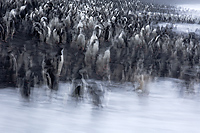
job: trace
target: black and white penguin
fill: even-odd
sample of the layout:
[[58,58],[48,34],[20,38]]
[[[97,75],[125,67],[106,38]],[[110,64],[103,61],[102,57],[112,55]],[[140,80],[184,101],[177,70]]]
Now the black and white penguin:
[[60,43],[60,40],[59,29],[55,29],[57,28],[53,29],[52,35],[53,39],[53,43]]
[[5,33],[4,26],[3,28],[2,24],[0,24],[0,37],[3,42],[4,39]]
[[33,81],[34,83],[33,78],[33,74],[31,70],[30,69],[26,71],[25,74],[25,75],[21,82],[22,82],[20,88],[21,88],[21,92],[22,96],[27,97],[29,97],[31,94],[31,88],[35,86],[32,86]]
[[137,88],[134,89],[139,93],[145,94],[149,94],[148,86],[151,81],[152,81],[152,77],[150,75],[146,74],[143,74],[135,76],[135,79],[138,84]]
[[95,81],[90,81],[86,82],[88,83],[87,87],[87,91],[88,95],[91,99],[92,103],[96,106],[102,106],[103,102],[105,98],[106,93],[106,89],[99,83],[98,83]]
[[102,29],[100,25],[95,25],[94,29],[96,32],[96,36],[100,39],[102,33]]
[[53,59],[47,58],[45,60],[44,58],[43,65],[43,69],[42,74],[43,72],[43,78],[45,83],[50,89],[54,89],[57,90],[58,88],[57,89],[58,85],[58,81],[57,72],[55,68],[55,63],[54,65]]
[[64,52],[63,54],[64,50],[63,48],[60,48],[58,51],[57,55],[56,55],[58,67],[57,70],[58,68],[57,73],[57,75],[60,76],[63,66],[64,60]]
[[78,49],[80,50],[84,50],[85,48],[86,40],[85,36],[83,32],[83,28],[80,28],[80,32],[78,36],[76,41]]
[[109,40],[111,36],[110,29],[110,25],[107,25],[105,31],[104,39],[105,41],[109,41]]
[[121,32],[118,37],[119,45],[120,45],[119,48],[123,48],[126,47],[127,43],[127,39],[124,31],[121,31]]
[[110,48],[105,51],[106,52],[101,53],[97,56],[96,67],[95,69],[97,74],[98,75],[104,79],[110,80]]
[[42,42],[44,42],[44,41],[46,37],[46,33],[43,27],[39,22],[35,22],[34,24],[33,22],[32,33],[36,38],[37,39]]
[[64,61],[63,48],[60,48],[54,58],[45,57],[45,59],[44,59],[42,64],[43,72],[42,70],[43,75],[43,79],[44,79],[46,85],[51,89],[57,90],[58,88],[59,77],[61,73]]
[[74,97],[84,97],[85,93],[86,89],[85,91],[86,87],[86,83],[87,84],[85,80],[85,78],[84,80],[82,73],[81,75],[79,71],[76,75],[75,73],[74,79],[72,81],[71,95]]

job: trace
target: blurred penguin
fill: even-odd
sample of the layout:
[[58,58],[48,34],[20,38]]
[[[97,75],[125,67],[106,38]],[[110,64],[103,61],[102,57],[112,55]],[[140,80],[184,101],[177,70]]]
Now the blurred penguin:
[[59,77],[61,74],[62,69],[64,60],[63,49],[64,48],[59,48],[59,49],[55,57],[53,58],[45,57],[45,59],[44,59],[42,64],[43,72],[42,71],[43,75],[43,78],[48,87],[51,89],[57,90],[58,88]]
[[106,92],[105,88],[103,88],[101,84],[100,84],[95,81],[88,81],[88,87],[87,85],[88,90],[87,88],[88,95],[91,99],[93,104],[97,106],[101,106],[101,108],[105,97]]

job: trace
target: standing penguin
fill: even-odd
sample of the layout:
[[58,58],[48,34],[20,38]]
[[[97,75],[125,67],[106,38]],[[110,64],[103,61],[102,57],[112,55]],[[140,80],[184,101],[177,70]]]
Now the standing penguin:
[[108,25],[105,30],[105,34],[104,39],[105,41],[109,41],[110,37],[110,25]]
[[105,96],[106,92],[105,88],[103,88],[101,84],[100,84],[95,81],[89,81],[87,87],[88,89],[87,90],[88,94],[91,99],[92,103],[97,106],[102,106]]
[[57,75],[60,76],[62,69],[64,61],[64,57],[63,53],[64,49],[62,48],[60,48],[57,55],[57,59],[58,69]]
[[42,65],[43,71],[43,76],[44,80],[49,88],[52,89],[57,90],[58,88],[59,77],[61,73],[63,65],[64,60],[63,49],[64,48],[60,48],[58,51],[58,52],[52,60],[52,58],[46,57],[45,58]]
[[84,79],[82,73],[81,75],[79,71],[74,77],[74,79],[72,81],[72,96],[77,97],[83,97],[84,96],[85,88],[86,84],[87,84],[85,80]]

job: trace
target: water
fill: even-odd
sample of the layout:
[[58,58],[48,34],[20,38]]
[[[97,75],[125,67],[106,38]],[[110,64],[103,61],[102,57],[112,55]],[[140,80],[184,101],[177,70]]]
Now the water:
[[191,1],[185,0],[139,0],[141,1],[150,3],[163,4],[171,5],[184,4],[199,4],[199,0],[189,0]]
[[[181,23],[177,23],[173,24],[173,31],[174,31],[178,33],[187,33],[194,32],[199,35],[200,35],[200,24],[195,24]],[[162,27],[162,26],[166,27],[167,25],[170,26],[172,25],[169,23],[159,23],[158,26]]]
[[[198,0],[189,0],[191,1],[185,0],[140,0],[140,1],[148,3],[162,4],[166,5],[170,5],[174,6],[178,8],[181,8],[181,11],[184,12],[182,15],[188,14],[186,15],[191,16],[194,18],[199,18],[200,10],[200,1]],[[181,15],[181,12],[180,13]]]
[[195,11],[199,13],[200,9],[199,6],[200,8],[200,4],[199,3],[197,4],[180,4],[177,6],[179,6],[183,8],[188,9],[192,11],[192,10]]
[[98,107],[92,104],[91,100],[87,97],[80,99],[72,98],[69,94],[70,83],[60,83],[59,91],[55,92],[50,91],[44,87],[38,88],[34,88],[30,97],[30,99],[26,99],[22,98],[17,88],[6,88],[0,90],[0,106],[1,110],[0,117],[0,132],[13,133],[19,132],[22,133],[36,133],[34,132],[43,133],[63,132],[86,133],[84,132],[91,133],[95,132],[98,133],[123,132],[127,133],[138,132],[136,133],[146,132],[153,133],[158,132],[175,133],[179,132],[186,133],[191,132],[195,133],[199,132],[200,112],[199,84],[196,84],[194,94],[188,94],[184,92],[178,87],[177,80],[171,79],[159,79],[154,82],[149,84],[149,95],[145,94],[139,94],[133,91],[132,84],[128,83],[121,84],[117,83],[113,83],[110,85],[104,82],[100,82],[107,91],[103,107]]

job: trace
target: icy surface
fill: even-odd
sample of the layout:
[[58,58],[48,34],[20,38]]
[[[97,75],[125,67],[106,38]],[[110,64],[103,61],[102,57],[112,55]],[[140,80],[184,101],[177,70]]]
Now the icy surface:
[[178,133],[176,132],[186,133],[190,132],[195,133],[199,132],[200,110],[199,85],[195,85],[195,90],[193,94],[187,94],[183,91],[181,91],[180,85],[177,84],[178,80],[170,79],[159,79],[149,85],[149,95],[143,94],[139,94],[134,91],[131,83],[120,84],[118,83],[113,83],[109,84],[104,82],[99,82],[107,89],[107,93],[103,107],[97,107],[92,104],[88,98],[78,99],[73,98],[69,95],[69,91],[71,84],[67,83],[60,83],[59,91],[56,92],[45,89],[45,87],[33,89],[30,99],[25,99],[21,97],[18,89],[10,88],[0,89],[0,106],[1,110],[0,117],[0,131],[8,133],[18,133],[16,132],[25,133],[52,133],[56,132],[93,133],[109,133],[113,132],[118,133],[130,133],[135,132],[140,133],[144,132],[153,133],[157,132],[168,133]]

